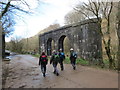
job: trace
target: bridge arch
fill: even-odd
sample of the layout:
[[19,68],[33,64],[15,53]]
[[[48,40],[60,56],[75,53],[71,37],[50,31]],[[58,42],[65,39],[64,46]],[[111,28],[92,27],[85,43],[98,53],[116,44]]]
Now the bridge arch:
[[[62,49],[63,53],[65,50],[65,46],[64,48],[65,45],[66,43],[67,44],[68,47],[67,49],[70,49],[70,40],[68,36],[67,35],[63,35],[59,38],[58,43],[58,50],[61,49]],[[64,42],[66,41],[64,40],[67,40],[67,43]]]
[[64,48],[63,43],[66,36],[67,35],[63,35],[59,38],[58,43],[58,50],[61,49],[62,49],[63,52],[64,50]]
[[47,43],[47,55],[51,55],[52,53],[53,48],[54,50],[55,45],[54,44],[54,40],[52,38],[48,38]]

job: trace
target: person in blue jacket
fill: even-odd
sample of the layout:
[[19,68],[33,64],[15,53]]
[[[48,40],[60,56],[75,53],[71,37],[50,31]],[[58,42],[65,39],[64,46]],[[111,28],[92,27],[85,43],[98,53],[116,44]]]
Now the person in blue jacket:
[[76,69],[76,65],[77,53],[75,52],[74,51],[72,47],[70,50],[70,56],[71,66],[72,64],[74,71]]
[[65,58],[65,56],[64,51],[63,53],[61,48],[59,51],[60,62],[59,63],[61,67],[62,72],[64,69],[63,62]]

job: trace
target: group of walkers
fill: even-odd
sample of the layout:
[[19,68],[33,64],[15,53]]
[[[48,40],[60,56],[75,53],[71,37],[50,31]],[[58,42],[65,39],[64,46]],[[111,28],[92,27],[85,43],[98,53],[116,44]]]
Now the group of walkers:
[[[65,59],[65,55],[63,51],[62,50],[61,48],[58,53],[56,50],[53,50],[52,55],[50,59],[50,64],[52,64],[54,69],[53,73],[57,75],[58,77],[59,75],[59,73],[57,68],[58,64],[60,64],[61,70],[62,72],[64,69],[63,62]],[[39,58],[39,65],[41,65],[41,70],[43,74],[44,78],[46,75],[46,66],[48,63],[48,59],[46,54],[44,53],[46,52],[42,52],[42,53]],[[72,47],[70,50],[70,56],[71,66],[72,64],[74,71],[76,68],[76,60],[77,56],[76,51],[75,53]]]

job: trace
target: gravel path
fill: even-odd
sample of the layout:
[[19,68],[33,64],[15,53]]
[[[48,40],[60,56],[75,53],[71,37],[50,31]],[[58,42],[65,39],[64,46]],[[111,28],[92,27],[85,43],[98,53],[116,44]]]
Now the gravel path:
[[15,55],[11,60],[9,64],[9,72],[8,76],[6,80],[5,88],[118,88],[118,76],[117,72],[104,70],[98,69],[93,68],[85,66],[77,65],[77,69],[75,70],[73,70],[71,65],[69,64],[65,64],[65,69],[64,71],[60,71],[60,66],[58,67],[59,69],[60,76],[57,76],[53,74],[53,69],[52,65],[48,64],[47,67],[47,74],[45,78],[42,75],[41,70],[40,72],[40,67],[38,64],[38,58],[33,57],[29,55]]

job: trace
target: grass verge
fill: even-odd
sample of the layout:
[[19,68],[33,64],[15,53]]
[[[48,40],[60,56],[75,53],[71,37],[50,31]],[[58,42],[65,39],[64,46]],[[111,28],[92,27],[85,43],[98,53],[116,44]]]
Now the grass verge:
[[38,54],[36,54],[31,56],[39,58],[40,55]]
[[[86,60],[79,58],[77,59],[76,60],[76,64],[85,65],[89,65],[89,62]],[[66,59],[64,61],[65,64],[70,64],[70,60],[69,57],[66,57]]]

